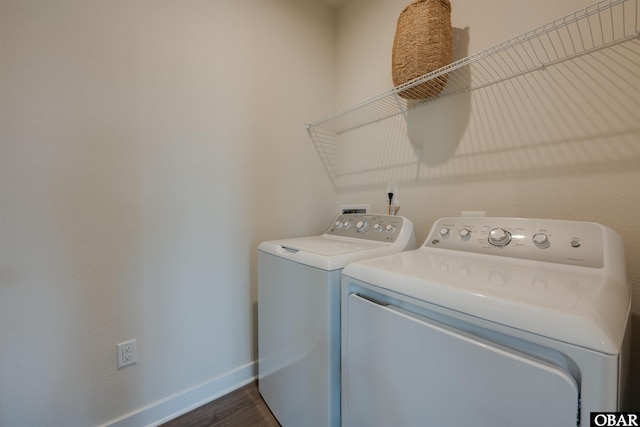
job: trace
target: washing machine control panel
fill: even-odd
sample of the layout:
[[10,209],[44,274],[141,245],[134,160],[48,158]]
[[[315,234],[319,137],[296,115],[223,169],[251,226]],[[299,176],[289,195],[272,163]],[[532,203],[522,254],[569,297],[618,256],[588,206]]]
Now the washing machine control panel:
[[395,242],[405,227],[406,219],[399,216],[368,214],[342,214],[337,217],[331,227],[325,234],[335,236],[347,237],[363,239],[382,242]]
[[422,248],[437,248],[510,257],[524,259],[600,268],[604,266],[604,243],[607,233],[616,233],[598,223],[544,219],[477,217],[453,217],[439,219],[433,226]]

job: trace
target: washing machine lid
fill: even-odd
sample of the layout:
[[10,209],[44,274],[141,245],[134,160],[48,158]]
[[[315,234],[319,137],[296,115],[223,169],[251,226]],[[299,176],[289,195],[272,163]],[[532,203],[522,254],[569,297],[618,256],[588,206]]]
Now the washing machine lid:
[[385,257],[352,263],[343,270],[343,283],[355,279],[365,285],[373,285],[405,296],[542,336],[609,354],[619,354],[630,307],[629,286],[606,276],[604,270],[519,260],[515,260],[476,254],[461,254],[451,251],[422,248]]
[[344,268],[350,262],[397,252],[391,244],[386,243],[321,235],[288,239],[284,239],[264,242],[259,245],[258,250],[303,264],[329,271],[340,269]]
[[264,242],[259,245],[258,250],[296,262],[328,271],[341,269],[351,262],[417,248],[412,222],[405,217],[379,214],[342,214],[337,216],[333,223],[323,235],[276,240]]

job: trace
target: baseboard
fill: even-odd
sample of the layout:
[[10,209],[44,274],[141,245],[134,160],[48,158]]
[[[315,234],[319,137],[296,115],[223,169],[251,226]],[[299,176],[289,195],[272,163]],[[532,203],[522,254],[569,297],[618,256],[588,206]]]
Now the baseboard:
[[181,392],[175,394],[106,423],[98,427],[122,427],[157,426],[214,400],[255,380],[256,376],[256,362],[252,362],[220,376]]

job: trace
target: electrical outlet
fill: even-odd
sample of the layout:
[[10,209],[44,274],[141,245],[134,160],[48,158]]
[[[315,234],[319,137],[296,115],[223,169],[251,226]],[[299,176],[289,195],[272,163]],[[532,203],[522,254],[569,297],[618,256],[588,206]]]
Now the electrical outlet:
[[118,369],[137,363],[136,339],[128,341],[117,344],[117,355]]
[[388,206],[388,215],[397,215],[400,205],[398,197],[398,187],[397,182],[389,181],[387,184],[386,203]]
[[387,183],[387,203],[389,203],[388,194],[391,193],[393,194],[392,199],[390,204],[394,206],[398,206],[399,205],[398,194],[398,186],[397,182],[393,181],[391,181]]

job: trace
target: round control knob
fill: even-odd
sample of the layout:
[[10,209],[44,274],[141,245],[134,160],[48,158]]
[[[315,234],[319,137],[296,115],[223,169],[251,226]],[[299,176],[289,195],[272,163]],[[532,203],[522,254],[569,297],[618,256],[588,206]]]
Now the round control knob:
[[543,233],[538,233],[534,235],[533,235],[532,239],[535,245],[536,246],[542,249],[548,248],[550,245],[550,243],[547,235]]
[[450,229],[446,227],[442,227],[439,231],[440,236],[443,237],[447,237],[450,233]]
[[381,232],[383,229],[381,225],[377,223],[375,225],[374,223],[373,230],[376,232]]
[[343,227],[343,223],[340,221],[336,221],[335,226],[336,229],[341,229]]
[[390,233],[391,234],[395,232],[396,230],[396,228],[392,225],[390,224],[385,227],[386,232]]
[[369,225],[367,221],[363,221],[361,220],[356,223],[356,228],[358,232],[365,232],[368,228]]
[[501,247],[505,246],[509,244],[511,240],[511,234],[507,230],[500,228],[495,228],[490,231],[488,239],[489,243],[495,246]]
[[458,233],[460,238],[462,239],[466,239],[470,238],[471,234],[471,232],[470,230],[466,228],[461,228]]
[[353,225],[349,222],[346,222],[345,224],[344,222],[344,226],[345,230],[350,230],[352,226]]

